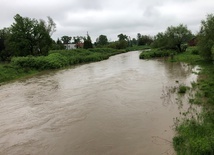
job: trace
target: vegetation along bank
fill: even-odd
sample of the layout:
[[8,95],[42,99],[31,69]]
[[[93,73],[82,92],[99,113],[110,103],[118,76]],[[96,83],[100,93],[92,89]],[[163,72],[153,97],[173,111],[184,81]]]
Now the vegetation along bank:
[[199,73],[194,74],[198,74],[198,78],[197,82],[193,82],[191,88],[184,86],[180,86],[177,92],[181,94],[190,93],[192,89],[195,95],[190,95],[189,104],[201,106],[201,112],[199,113],[193,109],[189,109],[185,112],[181,114],[182,116],[181,118],[177,118],[175,122],[175,128],[176,134],[173,140],[173,144],[174,148],[178,155],[214,155],[214,88],[214,45],[214,15],[208,15],[206,20],[201,21],[201,28],[200,33],[194,36],[187,28],[187,27],[182,24],[176,27],[168,27],[166,31],[157,35],[153,43],[153,48],[149,51],[145,51],[140,54],[140,59],[163,58],[171,63],[176,62],[185,62],[192,65],[196,65],[200,67]]

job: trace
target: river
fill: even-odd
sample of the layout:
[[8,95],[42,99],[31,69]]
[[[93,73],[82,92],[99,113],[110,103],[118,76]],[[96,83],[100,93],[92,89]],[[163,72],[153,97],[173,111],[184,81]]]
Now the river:
[[110,59],[99,62],[76,66],[71,68],[39,75],[29,79],[21,80],[1,86],[0,87],[0,154],[3,155],[104,155],[150,155],[174,154],[172,143],[172,138],[174,134],[173,127],[173,118],[179,116],[179,109],[177,104],[174,104],[174,99],[170,99],[171,102],[163,96],[167,87],[176,85],[176,81],[190,85],[190,82],[196,80],[197,76],[192,73],[193,67],[180,63],[169,63],[159,60],[140,60],[139,57],[140,52],[136,51],[110,57]]

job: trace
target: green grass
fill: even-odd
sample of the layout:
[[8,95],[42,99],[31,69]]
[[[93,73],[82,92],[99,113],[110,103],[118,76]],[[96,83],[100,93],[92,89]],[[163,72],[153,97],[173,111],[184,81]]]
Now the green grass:
[[176,151],[178,155],[212,155],[214,150],[214,136],[213,123],[208,123],[206,124],[202,123],[198,123],[198,121],[193,119],[189,120],[186,120],[180,125],[176,128],[176,130],[178,133],[178,135],[173,138],[173,144]]
[[140,54],[139,58],[142,59],[146,59],[157,58],[164,57],[168,57],[172,55],[174,55],[174,51],[168,50],[153,49],[152,49],[148,51],[144,51]]
[[10,64],[0,64],[0,84],[10,81],[20,78],[33,75],[37,73],[39,72],[35,70],[32,70],[16,67]]
[[181,94],[185,94],[189,87],[188,87],[184,85],[179,85],[178,89],[178,93]]
[[195,117],[190,118],[186,117],[180,121],[180,123],[176,126],[176,130],[177,134],[173,139],[173,145],[178,155],[214,155],[214,67],[213,63],[204,61],[196,52],[195,48],[188,48],[187,52],[179,54],[175,56],[176,61],[181,61],[200,66],[202,70],[199,72],[198,79],[197,83],[192,84],[192,89],[196,89],[196,93],[195,97],[190,99],[190,104],[200,104],[202,107],[202,112]]
[[42,71],[54,69],[58,69],[68,67],[73,65],[86,63],[99,61],[107,59],[111,56],[122,53],[127,52],[124,50],[117,50],[109,48],[92,48],[94,49],[90,49],[86,50],[85,49],[65,50],[56,50],[50,51],[48,56],[42,56],[36,57],[32,56],[22,57],[13,57],[10,64],[0,64],[0,83],[1,83],[24,77],[41,72]]
[[193,64],[197,64],[199,62],[203,61],[203,59],[200,55],[196,54],[195,55],[195,51],[199,50],[196,48],[198,47],[190,47],[188,48],[187,48],[186,52],[184,52],[174,56],[174,60],[173,61],[185,62],[188,63]]

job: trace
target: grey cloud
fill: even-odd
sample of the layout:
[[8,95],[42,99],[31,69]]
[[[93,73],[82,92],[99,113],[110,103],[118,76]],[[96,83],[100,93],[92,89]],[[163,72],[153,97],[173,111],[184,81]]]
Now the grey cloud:
[[13,16],[18,13],[22,16],[39,19],[44,19],[48,16],[52,17],[57,24],[57,32],[52,36],[55,39],[64,35],[69,35],[73,36],[78,35],[86,35],[87,30],[94,40],[101,34],[106,34],[108,38],[117,39],[117,35],[120,33],[125,33],[135,38],[137,33],[148,34],[154,35],[161,31],[163,31],[169,26],[181,23],[186,24],[195,33],[199,28],[201,20],[206,18],[206,14],[213,13],[214,0],[206,0],[206,2],[201,0],[159,0],[116,0],[110,0],[106,1],[100,0],[95,0],[91,1],[87,0],[29,0],[2,0],[0,7],[0,22],[1,20],[0,29],[4,27],[9,26],[13,23]]

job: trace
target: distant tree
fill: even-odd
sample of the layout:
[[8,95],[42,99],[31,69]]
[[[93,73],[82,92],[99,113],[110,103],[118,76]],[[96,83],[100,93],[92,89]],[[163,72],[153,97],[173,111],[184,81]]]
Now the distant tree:
[[10,36],[10,30],[9,28],[5,28],[1,30],[0,31],[0,61],[5,61],[9,58],[10,58],[12,54],[11,53],[8,48],[8,39]]
[[82,40],[84,41],[84,37],[80,36],[77,36],[73,37],[74,42],[72,43],[76,44],[76,48],[82,48],[81,44],[82,45],[83,45]]
[[100,35],[96,40],[96,44],[99,45],[103,46],[108,44],[108,40],[106,35]]
[[65,47],[60,39],[58,38],[56,42],[53,40],[52,44],[52,48],[50,49],[55,50],[60,50],[65,49]]
[[172,47],[176,47],[179,52],[181,52],[185,50],[186,49],[182,49],[182,44],[184,44],[188,42],[192,37],[193,36],[190,30],[187,29],[187,26],[185,26],[182,24],[178,25],[180,26],[174,27],[172,26],[167,28],[166,32],[165,33],[165,34],[167,38],[167,42],[168,46],[174,48]]
[[76,44],[80,42],[80,39],[78,35],[77,37],[73,37],[74,43]]
[[167,46],[167,40],[168,40],[166,36],[163,32],[159,32],[154,38],[153,46],[156,48],[163,48]]
[[47,19],[48,17],[48,24],[46,25],[46,29],[49,35],[52,36],[53,33],[56,32],[56,25],[52,18],[48,16]]
[[67,36],[63,36],[62,35],[61,40],[63,43],[63,44],[67,44],[70,43],[70,42],[72,38],[73,37]]
[[122,41],[117,41],[116,44],[116,48],[119,49],[124,49],[128,47],[128,42],[124,40],[120,40]]
[[187,26],[182,25],[184,24],[179,24],[181,25],[175,27],[173,26],[167,28],[167,30],[163,33],[158,33],[155,37],[153,45],[156,47],[167,48],[171,49],[175,49],[179,52],[181,52],[185,51],[186,47],[181,45],[187,44],[187,43],[192,37],[193,36],[190,30],[187,29]]
[[121,34],[118,35],[118,41],[116,42],[115,43],[116,48],[119,49],[126,49],[124,48],[128,47],[129,43],[128,40],[129,42],[128,37],[128,36],[121,33]]
[[93,47],[92,43],[91,38],[87,32],[87,36],[88,37],[84,38],[84,44],[83,48],[88,49],[89,48],[93,48]]
[[49,16],[48,19],[48,23],[47,23],[43,20],[41,20],[31,19],[27,17],[23,17],[18,14],[14,17],[15,22],[12,24],[11,29],[11,34],[9,39],[9,43],[10,49],[14,52],[13,55],[17,56],[38,55],[47,55],[52,43],[51,35],[55,30],[55,25],[53,21]]
[[152,37],[151,37],[147,35],[141,35],[139,32],[137,35],[137,40],[138,46],[145,45],[150,45],[153,41]]
[[128,40],[128,46],[131,47],[133,46],[131,37],[129,35],[127,42]]
[[132,38],[131,43],[132,41],[132,45],[137,45],[137,39],[136,38]]
[[118,35],[119,41],[127,41],[128,40],[128,36],[121,33],[121,34]]
[[199,44],[198,42],[200,53],[205,59],[209,60],[213,60],[214,58],[213,59],[214,51],[214,16],[213,14],[209,14],[209,16],[208,14],[206,20],[202,20],[201,25],[201,29],[199,35]]
[[137,35],[137,44],[138,46],[143,45],[142,40],[142,36],[139,32]]

